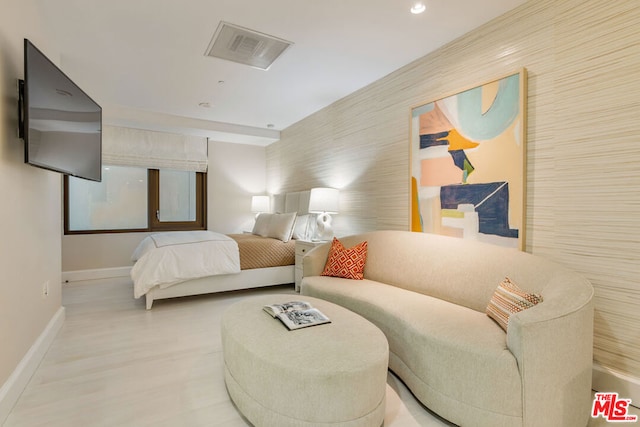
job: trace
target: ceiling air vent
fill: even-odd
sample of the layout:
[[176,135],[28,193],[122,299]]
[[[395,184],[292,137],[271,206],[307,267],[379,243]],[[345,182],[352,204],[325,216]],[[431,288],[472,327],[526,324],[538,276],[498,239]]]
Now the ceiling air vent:
[[267,70],[271,65],[292,43],[281,39],[241,27],[225,22],[220,23],[205,53],[206,56],[219,58],[251,66],[260,69]]

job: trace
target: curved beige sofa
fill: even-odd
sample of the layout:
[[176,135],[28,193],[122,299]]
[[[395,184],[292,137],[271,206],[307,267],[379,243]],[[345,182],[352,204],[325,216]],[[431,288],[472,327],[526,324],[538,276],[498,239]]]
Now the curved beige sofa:
[[[590,418],[593,327],[593,289],[589,282],[576,273],[548,260],[524,252],[471,241],[428,234],[393,231],[378,231],[340,238],[347,248],[366,240],[368,251],[363,281],[321,276],[330,244],[321,245],[309,252],[303,260],[302,294],[320,298],[339,304],[365,317],[383,331],[389,343],[389,368],[400,377],[424,405],[449,421],[462,426],[585,426]],[[485,314],[486,307],[498,285],[506,276],[526,291],[542,294],[544,302],[510,317],[507,333]]]

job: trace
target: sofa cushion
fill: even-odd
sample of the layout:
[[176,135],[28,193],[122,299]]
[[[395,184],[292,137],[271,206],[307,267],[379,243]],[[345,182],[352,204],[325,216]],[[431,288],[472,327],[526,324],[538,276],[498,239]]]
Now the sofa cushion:
[[[484,313],[425,295],[370,280],[355,281],[332,277],[310,276],[303,279],[301,293],[334,302],[363,316],[380,328],[387,336],[390,352],[390,369],[394,371],[402,369],[403,379],[420,400],[436,412],[441,404],[463,413],[476,413],[482,408],[487,411],[487,417],[493,417],[499,414],[505,419],[515,420],[522,415],[521,381],[516,359],[508,349],[504,332]],[[405,366],[393,365],[394,360],[400,360]]]
[[491,318],[506,332],[508,325],[510,315],[532,307],[539,303],[543,300],[541,295],[526,292],[521,289],[507,277],[498,285],[486,309],[486,314]]
[[[470,240],[432,234],[386,230],[341,237],[341,242],[348,247],[365,240],[368,242],[367,262],[364,273],[365,278],[428,295],[471,308],[479,312],[484,313],[498,283],[508,275],[524,289],[530,292],[543,293],[543,289],[552,277],[565,268],[544,259],[512,248],[507,248]],[[577,298],[576,303],[568,302],[578,307],[582,298]],[[304,277],[312,275],[305,271]]]
[[367,253],[367,241],[362,242],[350,248],[346,248],[338,239],[334,237],[329,252],[324,270],[321,274],[323,276],[330,276],[358,280],[364,279],[363,273],[366,261]]

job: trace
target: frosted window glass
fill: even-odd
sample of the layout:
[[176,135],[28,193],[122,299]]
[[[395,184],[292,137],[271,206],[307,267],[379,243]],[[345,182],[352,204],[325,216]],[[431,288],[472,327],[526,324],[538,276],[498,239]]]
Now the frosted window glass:
[[103,166],[102,175],[102,182],[96,182],[70,177],[68,183],[69,210],[68,227],[70,231],[140,229],[148,227],[147,200],[148,187],[147,168],[112,166]]
[[160,186],[159,203],[160,209],[158,218],[161,222],[196,221],[196,172],[171,170],[159,170],[159,176]]

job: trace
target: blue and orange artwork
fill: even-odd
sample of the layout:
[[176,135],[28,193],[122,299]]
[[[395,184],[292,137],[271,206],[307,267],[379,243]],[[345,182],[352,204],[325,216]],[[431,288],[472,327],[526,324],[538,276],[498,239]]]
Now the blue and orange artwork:
[[412,180],[417,188],[412,188],[412,230],[421,231],[487,241],[495,244],[522,248],[522,227],[524,207],[524,89],[525,69],[515,74],[412,109]]

